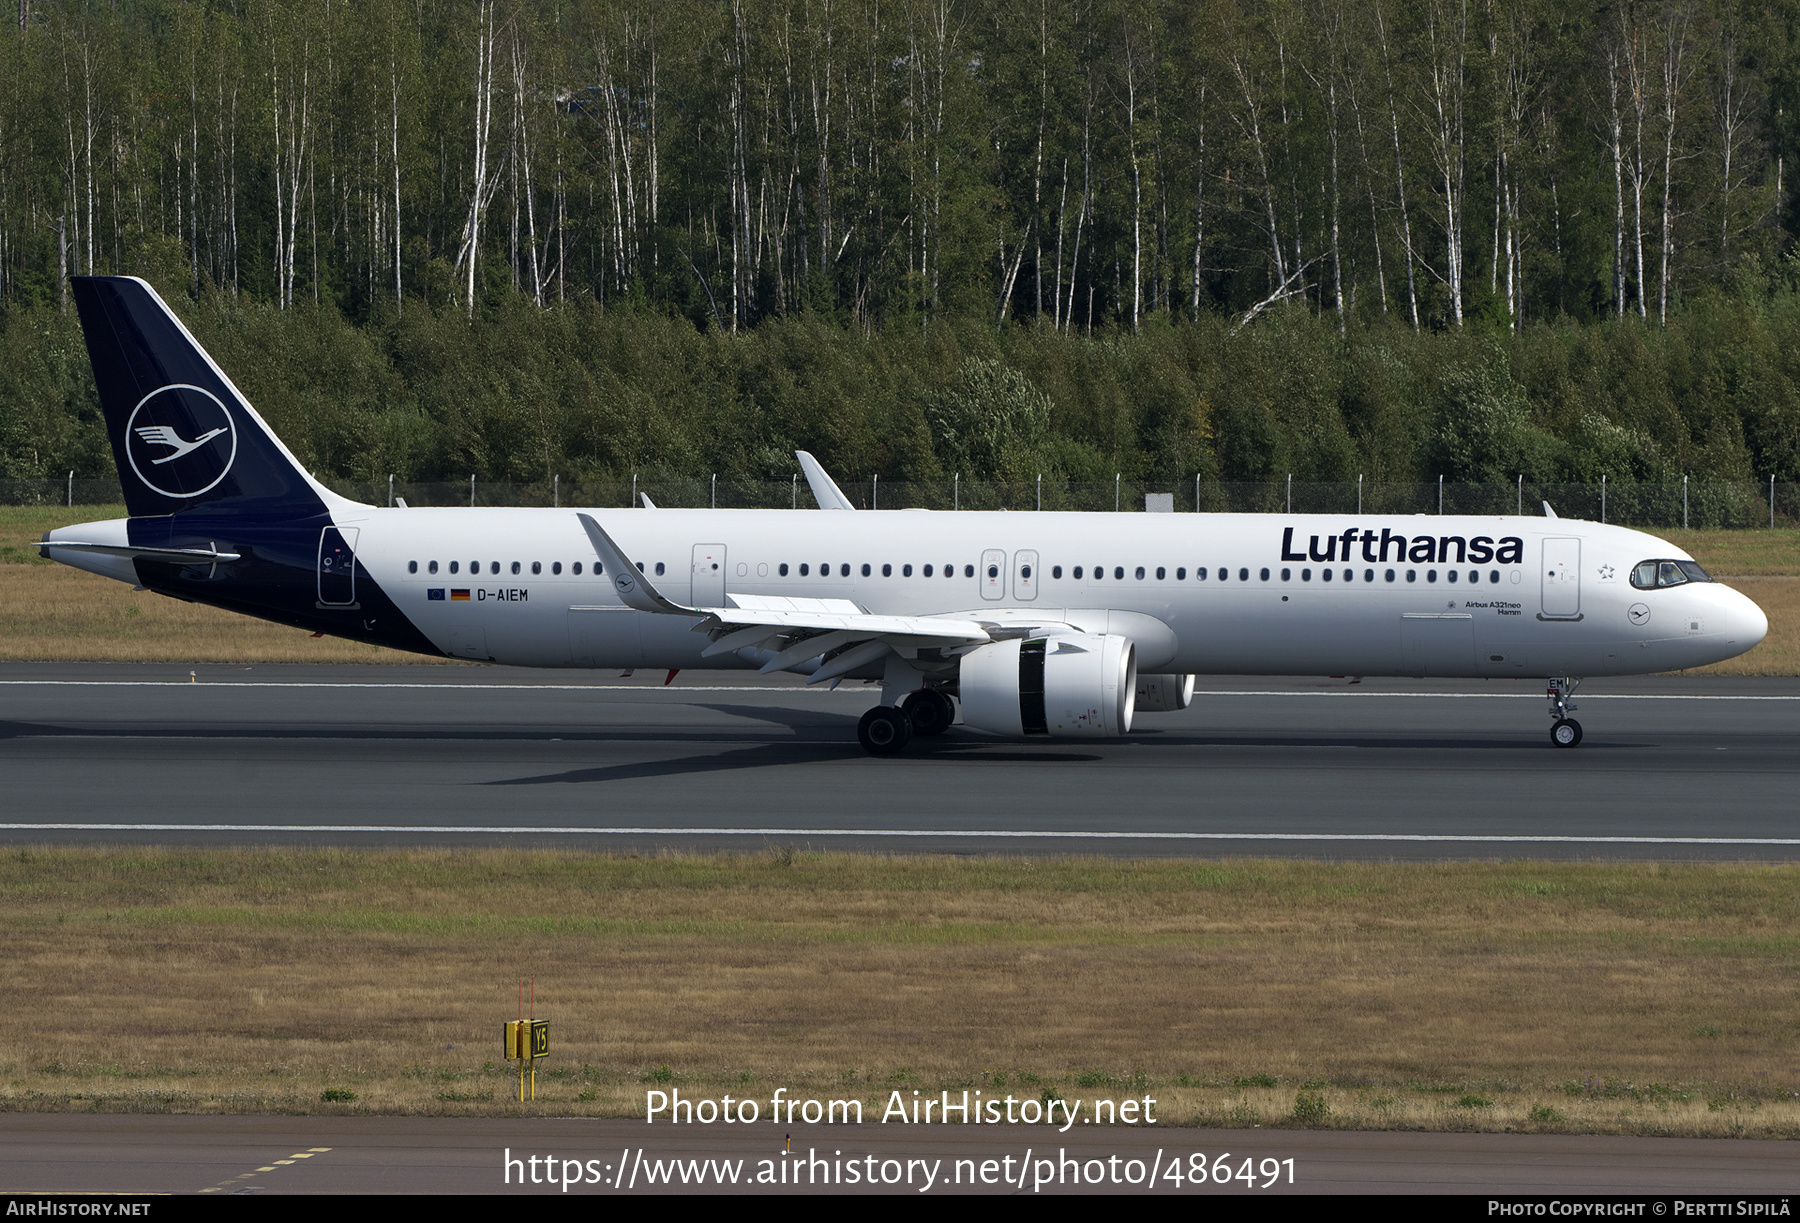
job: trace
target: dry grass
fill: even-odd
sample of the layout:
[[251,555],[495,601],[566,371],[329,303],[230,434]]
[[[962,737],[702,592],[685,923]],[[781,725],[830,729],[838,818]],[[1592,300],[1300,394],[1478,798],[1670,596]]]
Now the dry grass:
[[[103,507],[0,507],[0,660],[237,663],[341,662],[434,663],[452,662],[334,638],[313,638],[305,632],[145,592],[134,592],[122,584],[42,560],[28,544],[49,529],[71,522],[123,516],[123,506]],[[1739,675],[1800,675],[1800,530],[1675,532],[1669,536],[1763,607],[1771,623],[1769,638],[1751,653],[1695,673]]]
[[[895,1086],[1091,1098],[1152,1094],[1166,1122],[1292,1124],[1297,1092],[1315,1091],[1327,1111],[1312,1124],[1462,1129],[1531,1128],[1643,1133],[1800,1136],[1795,868],[1769,865],[1412,864],[889,858],[773,851],[755,856],[628,857],[521,851],[266,851],[11,850],[0,859],[7,922],[0,929],[0,1108],[203,1111],[514,1112],[497,1026],[514,1013],[517,976],[531,973],[554,1036],[535,1111],[619,1115],[641,1109],[645,1087],[671,1083],[690,1095],[795,1093],[881,1102]],[[355,1092],[355,1103],[321,1104],[324,1090]]]

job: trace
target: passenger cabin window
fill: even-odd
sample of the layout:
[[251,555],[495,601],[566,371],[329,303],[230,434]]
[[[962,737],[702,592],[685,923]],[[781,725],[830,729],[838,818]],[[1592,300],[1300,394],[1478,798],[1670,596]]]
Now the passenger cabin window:
[[[572,565],[572,574],[578,576],[582,574],[583,568],[582,562],[574,562]],[[595,570],[596,574],[601,573],[601,567],[596,565]]]
[[1083,575],[1083,566],[1075,566],[1072,571],[1072,575],[1075,580],[1080,580]]
[[561,575],[563,567],[562,562],[552,562],[552,575]]
[[418,562],[415,560],[408,562],[408,572],[415,575],[418,571]]
[[931,564],[927,564],[923,566],[922,575],[927,578],[934,576],[934,566]]
[[[840,576],[846,578],[850,576],[851,566],[847,563],[840,564]],[[867,566],[864,566],[864,575],[867,576],[868,570]]]
[[448,570],[451,575],[457,574],[459,570],[459,562],[452,560],[454,561],[449,562]]
[[1667,559],[1642,561],[1632,569],[1631,586],[1640,589],[1666,588],[1692,582],[1709,582],[1713,581],[1700,565],[1691,561]]
[[1187,572],[1185,567],[1178,567],[1176,571],[1176,580],[1185,581],[1187,576]]
[[521,571],[521,562],[515,561],[510,564],[510,572],[515,575],[519,574]]
[[431,574],[436,574],[439,568],[437,560],[433,560],[428,563],[428,572]]
[[971,579],[974,575],[974,567],[971,563],[964,566],[964,576]]
[[542,562],[534,561],[531,566],[531,572],[535,575],[541,574],[542,570]]
[[1063,577],[1061,565],[1052,567],[1052,577],[1059,580]]

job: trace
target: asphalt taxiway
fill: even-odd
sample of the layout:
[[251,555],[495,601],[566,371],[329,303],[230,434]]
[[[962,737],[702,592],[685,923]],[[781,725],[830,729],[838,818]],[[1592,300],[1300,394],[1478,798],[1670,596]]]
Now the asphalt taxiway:
[[1552,749],[1541,683],[1208,677],[1186,712],[1142,715],[1129,738],[1000,742],[958,727],[895,758],[868,758],[855,743],[855,721],[875,695],[860,684],[822,692],[789,677],[682,675],[518,671],[492,667],[208,666],[9,664],[0,666],[0,760],[8,780],[0,837],[5,843],[554,844],[613,849],[756,849],[772,842],[899,852],[1306,855],[1338,858],[1603,857],[1788,860],[1800,856],[1800,680],[1673,676],[1589,681],[1576,696],[1587,739],[1575,750]]

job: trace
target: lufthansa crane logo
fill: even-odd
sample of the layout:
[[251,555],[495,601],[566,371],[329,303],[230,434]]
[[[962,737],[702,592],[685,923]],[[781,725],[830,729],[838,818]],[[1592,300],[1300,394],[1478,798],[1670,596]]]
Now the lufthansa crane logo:
[[143,484],[165,496],[182,499],[194,498],[214,488],[226,476],[235,460],[237,437],[230,413],[213,393],[191,384],[172,384],[155,390],[141,400],[128,419],[125,432],[125,449],[131,468]]

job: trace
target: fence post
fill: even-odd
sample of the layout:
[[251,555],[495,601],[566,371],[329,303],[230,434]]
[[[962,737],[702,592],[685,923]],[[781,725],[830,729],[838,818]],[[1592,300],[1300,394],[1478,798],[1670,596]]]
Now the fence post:
[[1287,474],[1286,483],[1286,512],[1291,515],[1292,511],[1292,472]]
[[1036,510],[1041,513],[1042,505],[1042,475],[1038,472],[1036,480]]
[[1772,472],[1770,479],[1770,491],[1769,495],[1770,517],[1770,529],[1773,530],[1775,526],[1775,477]]
[[1601,521],[1603,525],[1606,523],[1607,503],[1607,477],[1604,473],[1602,477],[1601,502]]
[[877,472],[872,478],[872,491],[871,510],[878,509],[879,476]]
[[797,473],[791,477],[791,491],[792,503],[791,508],[797,511]]
[[1358,506],[1357,513],[1361,515],[1363,508],[1363,489],[1364,475],[1359,472],[1358,485]]
[[716,509],[716,488],[717,476],[714,472],[711,478],[711,504],[710,508]]
[[958,472],[953,474],[953,511],[959,511],[960,507],[960,473]]
[[1195,478],[1195,491],[1196,513],[1201,512],[1200,491],[1200,485],[1201,477],[1198,472]]
[[1689,529],[1689,509],[1688,486],[1688,476],[1684,474],[1683,481],[1683,530]]
[[1443,513],[1443,477],[1441,473],[1438,482],[1438,513],[1441,517]]
[[553,475],[553,508],[560,508],[560,475]]
[[1121,481],[1122,473],[1115,473],[1115,512],[1119,512],[1120,508],[1120,499]]
[[388,494],[387,507],[392,508],[394,504],[394,474],[390,473],[388,484]]
[[73,505],[73,477],[74,473],[71,469],[68,474],[68,505],[71,509]]
[[1522,516],[1522,472],[1518,477],[1518,498],[1516,512],[1518,516]]
[[470,507],[474,509],[476,492],[475,491],[476,477],[472,472],[470,480]]
[[637,508],[638,504],[637,485],[638,487],[638,476],[635,471],[632,478],[632,492],[630,500],[628,504],[628,508]]

